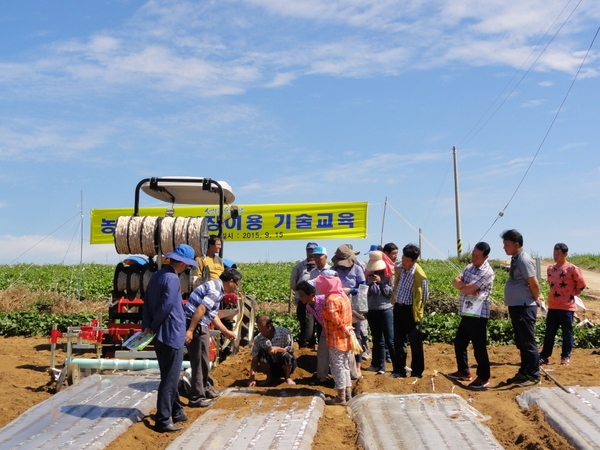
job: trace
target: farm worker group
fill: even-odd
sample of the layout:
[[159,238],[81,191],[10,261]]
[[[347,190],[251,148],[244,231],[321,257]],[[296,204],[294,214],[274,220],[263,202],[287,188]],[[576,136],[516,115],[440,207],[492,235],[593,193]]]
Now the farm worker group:
[[[310,241],[306,246],[306,257],[295,266],[290,277],[290,285],[295,292],[296,312],[300,326],[298,346],[317,349],[317,370],[309,385],[327,384],[331,373],[336,393],[326,404],[343,406],[352,398],[352,380],[361,377],[361,361],[371,359],[371,363],[365,370],[381,375],[387,374],[386,362],[391,363],[391,378],[422,377],[425,367],[422,333],[424,306],[429,298],[429,280],[418,262],[421,250],[414,244],[404,245],[398,262],[399,248],[394,243],[370,247],[368,264],[361,263],[351,245],[339,246],[332,258],[333,267],[329,266],[327,248]],[[237,269],[225,268],[218,255],[221,239],[211,236],[208,256],[201,261],[210,273],[209,280],[195,289],[183,309],[178,275],[189,266],[198,266],[193,249],[183,243],[166,256],[171,262],[153,275],[146,294],[143,323],[144,333],[154,333],[161,376],[157,402],[156,430],[163,433],[183,429],[178,423],[187,421],[177,390],[184,345],[188,348],[192,369],[192,385],[188,407],[208,407],[220,396],[209,373],[209,326],[211,322],[228,340],[238,337],[219,320],[218,313],[224,295],[238,291],[242,277]],[[533,260],[523,249],[523,236],[515,229],[501,233],[504,251],[511,257],[509,277],[505,287],[504,302],[507,307],[521,361],[517,373],[503,383],[529,387],[540,384],[540,364],[549,364],[556,333],[560,327],[564,336],[560,364],[569,365],[573,346],[573,320],[577,297],[586,286],[581,270],[566,260],[569,248],[561,242],[554,246],[554,262],[546,271],[550,289],[544,345],[540,355],[534,336],[537,313],[543,302]],[[446,374],[451,379],[469,382],[468,389],[484,390],[490,386],[490,365],[487,349],[487,325],[490,315],[490,296],[495,275],[488,261],[490,244],[479,241],[471,252],[471,262],[451,283],[459,291],[458,310],[461,319],[454,342],[457,371]],[[288,328],[276,326],[268,315],[260,315],[256,321],[259,333],[254,340],[248,383],[249,387],[270,385],[283,378],[287,386],[295,385],[292,375],[297,366],[292,335]],[[474,381],[467,357],[468,343],[472,344],[478,369]],[[373,338],[369,349],[367,323]],[[259,382],[255,376],[260,372],[267,376]],[[407,365],[408,347],[412,358]]]

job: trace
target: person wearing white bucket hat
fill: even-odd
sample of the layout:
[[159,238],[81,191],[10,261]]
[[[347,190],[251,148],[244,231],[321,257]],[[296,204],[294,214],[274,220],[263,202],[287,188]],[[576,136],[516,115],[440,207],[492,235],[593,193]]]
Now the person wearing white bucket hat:
[[393,365],[396,372],[392,305],[390,301],[393,288],[391,284],[391,277],[394,269],[388,265],[384,259],[382,251],[376,250],[369,253],[369,261],[366,267],[365,272],[369,288],[367,296],[368,306],[367,318],[373,339],[372,364],[367,370],[375,372],[380,375],[385,373],[386,369],[385,347],[387,346]]

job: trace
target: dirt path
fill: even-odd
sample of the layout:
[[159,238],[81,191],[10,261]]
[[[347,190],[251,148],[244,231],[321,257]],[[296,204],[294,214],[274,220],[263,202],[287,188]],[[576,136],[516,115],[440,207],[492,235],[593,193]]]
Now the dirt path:
[[[514,398],[525,389],[512,386],[504,386],[503,381],[514,374],[518,367],[518,354],[514,346],[490,347],[490,359],[492,363],[492,389],[484,392],[469,391],[460,383],[445,378],[442,374],[456,370],[453,347],[444,343],[425,346],[426,372],[422,379],[394,379],[364,371],[363,376],[354,386],[354,394],[366,392],[411,393],[455,393],[468,400],[470,404],[491,419],[485,423],[506,449],[568,449],[572,447],[546,423],[539,409],[521,410]],[[52,396],[54,389],[46,372],[49,360],[49,346],[47,338],[0,338],[0,390],[2,397],[0,404],[0,427],[5,425],[33,405]],[[315,450],[338,450],[356,449],[356,428],[345,407],[326,407],[313,444]],[[570,366],[553,365],[553,376],[566,385],[600,386],[600,357],[589,350],[575,349]],[[152,431],[152,419],[148,417],[132,427],[109,446],[111,450],[134,449],[163,449],[180,434],[162,435]],[[242,349],[241,353],[225,362],[215,369],[213,375],[219,388],[245,386],[250,358],[247,350]],[[305,389],[316,364],[316,354],[307,348],[297,351],[299,367],[294,376],[297,383],[294,389]],[[186,412],[192,421],[207,411],[186,408]],[[284,389],[284,385],[268,388],[274,394]],[[331,387],[323,387],[325,394],[330,395],[334,393]],[[544,380],[543,386],[553,386],[552,381]],[[57,359],[62,362],[64,354],[61,350]],[[244,403],[256,401],[251,396]],[[243,405],[228,405],[228,407],[237,408]]]

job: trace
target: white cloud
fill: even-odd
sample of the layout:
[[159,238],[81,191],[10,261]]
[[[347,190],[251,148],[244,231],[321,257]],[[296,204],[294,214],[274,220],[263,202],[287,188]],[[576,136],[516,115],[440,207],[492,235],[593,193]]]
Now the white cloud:
[[291,72],[287,72],[285,73],[276,73],[272,81],[264,85],[267,87],[278,87],[290,84],[293,80],[297,78],[297,75]]
[[18,160],[33,159],[37,161],[46,161],[52,159],[68,159],[80,157],[92,149],[96,148],[105,143],[110,130],[106,127],[102,126],[80,130],[73,125],[50,123],[40,124],[33,121],[20,122],[12,121],[0,126],[0,160]]
[[524,108],[528,108],[540,106],[547,101],[543,99],[534,99],[523,103],[520,106]]
[[[3,250],[0,256],[0,264],[32,263],[37,264],[78,264],[80,260],[79,242],[75,243],[70,239],[63,239],[50,236],[34,235],[24,235],[20,236],[8,235],[0,235],[0,245]],[[94,245],[84,242],[83,253],[83,262],[101,262],[111,264],[115,264],[120,260],[114,251],[114,245]]]
[[337,180],[343,173],[343,178],[352,181],[354,187],[377,184],[377,183],[394,184],[400,183],[403,179],[402,172],[409,166],[447,159],[447,153],[425,152],[409,154],[374,153],[363,159],[355,159],[342,164],[335,162],[328,164],[322,161],[317,165],[311,165],[310,176],[306,176],[301,166],[295,166],[295,173],[299,172],[303,175],[284,175],[274,178],[269,178],[268,182],[253,180],[237,189],[244,193],[261,193],[272,196],[292,192],[309,192],[314,190],[316,180]]
[[555,84],[551,81],[545,81],[538,83],[539,86],[544,87],[550,87],[554,85]]
[[587,142],[573,142],[564,145],[559,148],[558,151],[567,151],[572,150],[574,149],[588,146],[590,144]]
[[[107,91],[120,88],[147,89],[203,96],[233,95],[258,86],[273,88],[285,85],[304,74],[321,74],[339,77],[365,77],[379,75],[395,75],[410,70],[459,64],[520,67],[529,57],[549,25],[558,18],[549,34],[554,33],[573,6],[561,13],[564,1],[532,0],[520,3],[501,0],[328,0],[299,0],[294,2],[259,0],[207,3],[152,0],[140,9],[123,27],[80,39],[58,42],[40,50],[40,57],[27,63],[0,62],[0,84],[21,86],[21,95],[68,95],[72,85]],[[600,16],[600,8],[594,4],[583,3],[533,69],[574,73],[586,50],[574,41],[574,36]],[[581,77],[598,76],[597,71],[585,66]],[[548,37],[532,56],[538,55]],[[587,66],[595,60],[592,54]]]

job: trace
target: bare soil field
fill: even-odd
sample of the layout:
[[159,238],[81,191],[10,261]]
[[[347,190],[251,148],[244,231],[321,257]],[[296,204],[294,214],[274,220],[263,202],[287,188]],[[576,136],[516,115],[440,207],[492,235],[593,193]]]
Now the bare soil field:
[[[525,389],[503,384],[505,380],[516,373],[518,366],[518,353],[514,346],[490,347],[490,358],[492,362],[492,388],[484,392],[470,391],[463,384],[448,379],[442,374],[456,370],[453,347],[448,344],[426,345],[426,371],[423,378],[395,379],[365,371],[354,387],[354,393],[382,392],[398,394],[421,393],[457,393],[482,413],[491,417],[485,424],[492,429],[496,438],[508,449],[567,449],[571,446],[545,422],[543,415],[539,409],[523,410],[516,404],[515,397]],[[50,397],[55,391],[55,384],[51,382],[47,369],[49,362],[50,346],[47,338],[14,338],[0,338],[0,390],[2,397],[0,404],[0,426],[4,426],[32,406]],[[332,406],[325,408],[313,445],[313,449],[360,449],[356,444],[357,432],[346,408]],[[551,365],[547,367],[555,378],[565,385],[600,386],[600,357],[591,350],[575,349],[570,366]],[[153,421],[148,417],[133,426],[110,445],[109,449],[163,449],[180,434],[159,434],[152,430]],[[212,372],[219,388],[246,386],[250,358],[248,350],[243,349],[239,354],[225,361]],[[306,388],[316,367],[316,353],[309,349],[299,349],[297,353],[299,367],[294,376],[298,386],[290,388],[283,385],[258,389],[271,390],[275,395],[278,390]],[[216,400],[236,409],[252,407],[251,395],[235,404],[228,399]],[[207,410],[186,408],[186,412],[192,421]],[[326,395],[335,395],[331,387],[322,388]],[[552,381],[544,379],[543,386],[553,386]],[[65,358],[62,350],[58,354],[59,363]],[[470,363],[476,363],[471,354]]]
[[[525,389],[505,384],[505,380],[516,373],[519,361],[517,349],[513,346],[489,347],[492,368],[491,389],[481,392],[468,390],[463,383],[447,379],[443,374],[456,370],[453,346],[444,344],[425,345],[426,370],[422,379],[390,379],[387,375],[378,375],[363,370],[363,377],[355,382],[354,394],[377,392],[399,394],[422,393],[457,393],[482,413],[492,418],[484,423],[491,429],[499,442],[507,449],[567,449],[572,448],[544,419],[543,413],[537,408],[526,410],[520,408],[514,398]],[[49,338],[0,337],[0,427],[4,426],[29,408],[53,395],[57,387],[47,372],[50,358]],[[333,406],[325,408],[313,445],[314,450],[361,449],[356,444],[357,435],[356,428],[346,408]],[[600,386],[600,355],[593,350],[575,349],[569,366],[553,365],[544,367],[562,384],[568,386]],[[134,425],[109,446],[110,450],[135,449],[164,449],[181,433],[159,434],[152,429],[153,422],[149,416]],[[249,373],[250,355],[248,349],[242,349],[238,355],[227,360],[213,370],[213,374],[218,388],[245,387]],[[306,389],[316,368],[316,352],[308,349],[296,350],[299,366],[294,375],[297,385],[291,388],[284,385],[257,389],[270,391],[275,395],[283,389]],[[600,296],[600,273],[585,271],[585,275],[588,282],[590,299],[586,299],[587,312],[578,312],[578,320],[587,319],[597,326],[600,322],[600,302],[593,299]],[[217,405],[234,409],[251,410],[253,400],[250,396],[236,402],[229,399],[218,399]],[[192,421],[205,413],[206,409],[185,408]],[[63,344],[57,353],[57,362],[61,365],[65,357]],[[327,396],[335,395],[332,386],[321,388]],[[542,386],[554,387],[552,380],[544,379]],[[476,370],[475,360],[470,353],[472,372]],[[10,303],[14,305],[15,299],[11,297]],[[363,368],[369,365],[365,362]]]

